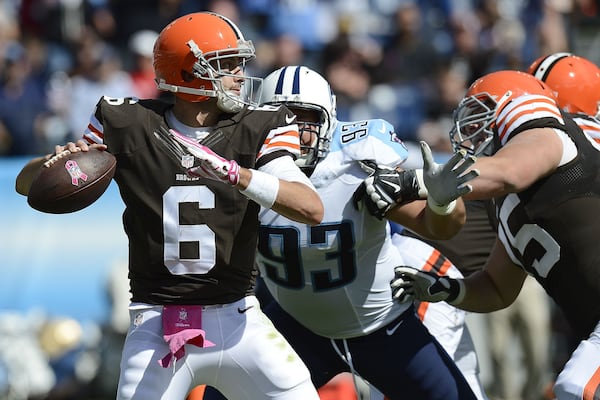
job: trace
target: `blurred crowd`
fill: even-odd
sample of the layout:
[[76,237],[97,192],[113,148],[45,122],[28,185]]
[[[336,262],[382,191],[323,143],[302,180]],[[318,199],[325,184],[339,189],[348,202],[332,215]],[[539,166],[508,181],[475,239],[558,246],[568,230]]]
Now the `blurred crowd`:
[[46,153],[57,143],[79,137],[100,95],[115,97],[133,95],[143,98],[158,96],[153,80],[151,53],[154,38],[169,21],[185,13],[203,10],[216,11],[233,19],[257,48],[257,59],[250,65],[250,73],[262,76],[283,65],[305,64],[323,73],[337,94],[339,119],[352,120],[375,116],[387,119],[396,126],[399,136],[409,142],[423,137],[441,151],[448,147],[446,137],[451,112],[470,82],[484,73],[503,68],[524,68],[538,56],[547,52],[570,50],[596,61],[600,58],[598,42],[598,2],[594,0],[431,0],[425,1],[403,0],[210,0],[0,0],[0,156]]
[[[540,55],[560,51],[570,51],[600,63],[600,0],[211,0],[0,0],[0,157],[52,153],[54,145],[79,138],[100,96],[147,98],[161,96],[153,82],[152,47],[156,36],[168,22],[185,13],[212,9],[234,20],[256,47],[258,58],[249,65],[249,74],[263,77],[280,66],[303,64],[318,70],[329,80],[338,100],[338,119],[385,118],[394,125],[400,138],[408,143],[424,139],[438,152],[450,151],[448,136],[452,112],[471,81],[488,72],[506,68],[523,70]],[[102,320],[91,335],[70,319],[47,320],[41,315],[14,316],[0,314],[0,398],[20,400],[92,398],[87,395],[60,386],[63,376],[89,383],[97,395],[106,387],[106,398],[110,398],[123,331]],[[24,347],[53,362],[35,362],[36,356],[14,351],[9,338],[22,340]],[[555,341],[555,364],[569,351],[568,338]],[[36,372],[14,372],[25,356]],[[19,386],[15,389],[15,376],[31,377]],[[564,334],[561,319],[556,320],[555,334]],[[127,293],[126,287],[119,287],[120,293]]]

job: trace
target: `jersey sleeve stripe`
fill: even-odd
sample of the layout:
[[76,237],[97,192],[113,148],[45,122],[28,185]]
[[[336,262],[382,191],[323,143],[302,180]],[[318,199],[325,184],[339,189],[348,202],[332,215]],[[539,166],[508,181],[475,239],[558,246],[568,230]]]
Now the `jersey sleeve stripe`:
[[426,263],[422,266],[422,270],[426,272],[429,271],[433,271],[440,275],[446,275],[448,271],[452,265],[450,261],[440,253],[440,251],[434,248],[432,252]]
[[514,100],[513,103],[507,105],[501,112],[498,117],[498,132],[501,143],[505,144],[513,131],[525,123],[533,120],[551,117],[563,123],[563,120],[559,110],[554,101],[549,98],[542,96],[523,96]]
[[[422,269],[425,272],[434,270],[438,275],[445,276],[452,265],[450,261],[439,252],[441,251],[434,249]],[[425,302],[420,302],[417,308],[417,313],[420,320],[423,321],[429,305],[431,303]]]
[[419,302],[418,305],[416,312],[420,320],[423,321],[429,305],[431,303],[427,302]]
[[600,142],[600,124],[593,122],[583,118],[574,118],[574,120],[580,128],[597,142]]
[[93,117],[85,130],[83,135],[86,140],[91,143],[95,143],[102,144],[104,135],[103,132],[103,127],[95,117]]
[[600,368],[597,368],[596,370],[589,380],[585,385],[582,400],[592,400],[597,398],[598,394],[600,394]]
[[300,150],[299,135],[296,124],[291,126],[281,127],[271,131],[267,137],[257,156],[257,159],[265,155],[276,151],[285,150],[297,156],[300,155]]

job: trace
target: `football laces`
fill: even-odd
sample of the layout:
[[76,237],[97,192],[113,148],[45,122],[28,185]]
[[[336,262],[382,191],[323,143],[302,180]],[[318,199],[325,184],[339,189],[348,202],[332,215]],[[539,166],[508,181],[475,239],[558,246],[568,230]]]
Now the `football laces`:
[[71,154],[71,150],[66,149],[61,152],[54,155],[42,165],[46,168],[52,167],[51,166],[61,159]]

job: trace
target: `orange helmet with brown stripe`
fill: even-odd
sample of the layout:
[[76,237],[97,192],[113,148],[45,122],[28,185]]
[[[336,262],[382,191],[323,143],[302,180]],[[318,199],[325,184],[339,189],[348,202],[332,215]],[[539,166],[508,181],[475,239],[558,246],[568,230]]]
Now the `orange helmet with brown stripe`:
[[[164,28],[155,43],[153,53],[153,62],[158,89],[172,92],[178,97],[189,102],[202,102],[214,97],[218,99],[218,106],[226,112],[237,112],[246,104],[257,104],[251,99],[257,99],[258,95],[250,92],[258,86],[262,79],[240,75],[238,67],[244,70],[246,62],[256,57],[252,41],[245,40],[240,30],[231,20],[219,14],[208,12],[198,12],[179,17]],[[241,94],[228,90],[222,86],[221,77],[230,76],[236,79],[243,79]]]
[[561,109],[571,113],[582,113],[599,118],[600,114],[600,68],[590,60],[570,53],[559,52],[537,58],[530,66],[528,72],[544,82],[556,93],[557,101]]

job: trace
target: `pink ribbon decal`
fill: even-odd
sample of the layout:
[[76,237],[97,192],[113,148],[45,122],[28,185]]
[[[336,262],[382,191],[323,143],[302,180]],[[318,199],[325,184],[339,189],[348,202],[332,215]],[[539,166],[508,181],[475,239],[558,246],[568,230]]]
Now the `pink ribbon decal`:
[[72,160],[67,160],[65,164],[65,168],[71,177],[72,185],[77,186],[79,185],[79,179],[83,180],[84,182],[88,180],[88,176],[81,170],[76,161]]

